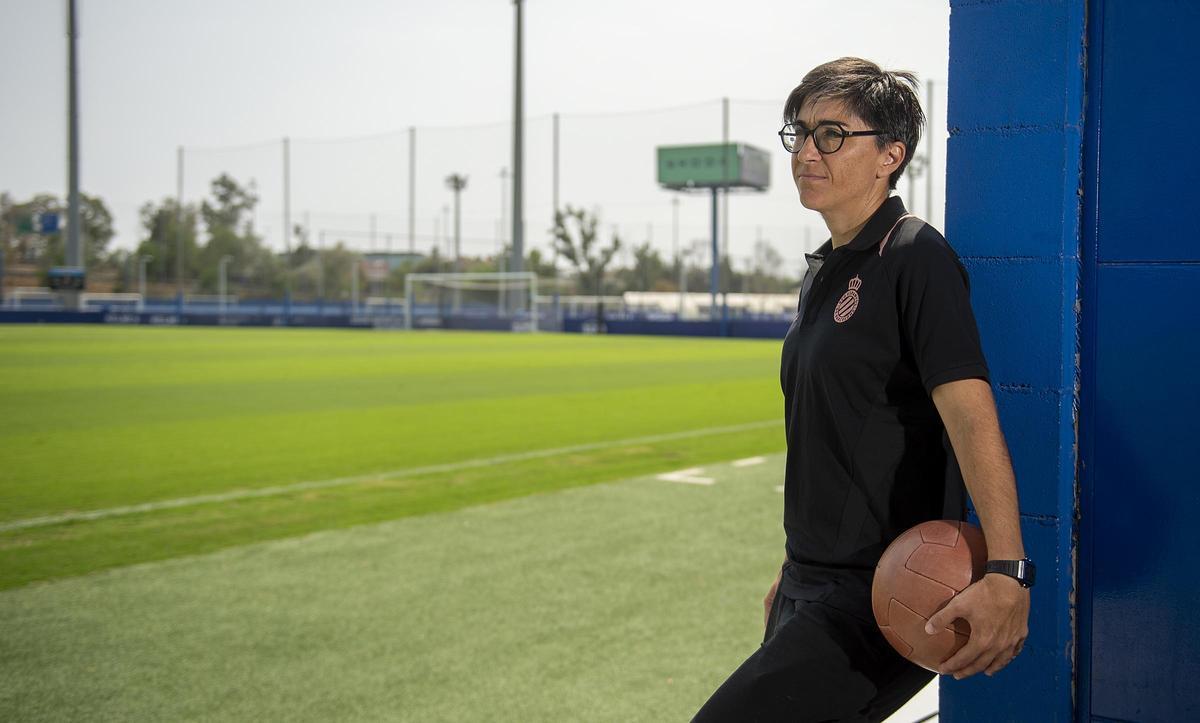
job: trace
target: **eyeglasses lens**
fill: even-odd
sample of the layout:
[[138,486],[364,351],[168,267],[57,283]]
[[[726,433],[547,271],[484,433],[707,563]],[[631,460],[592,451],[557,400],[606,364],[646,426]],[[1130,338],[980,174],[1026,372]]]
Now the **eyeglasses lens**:
[[797,130],[794,125],[789,124],[784,126],[781,135],[785,149],[790,152],[794,152],[798,146],[798,139]]
[[814,132],[814,141],[818,150],[826,154],[835,152],[840,149],[844,139],[841,129],[833,125],[818,125]]
[[[825,154],[837,152],[844,143],[845,135],[840,127],[830,124],[820,124],[811,133],[817,150]],[[793,153],[798,152],[810,134],[804,127],[797,124],[789,124],[784,126],[781,135],[786,150]]]

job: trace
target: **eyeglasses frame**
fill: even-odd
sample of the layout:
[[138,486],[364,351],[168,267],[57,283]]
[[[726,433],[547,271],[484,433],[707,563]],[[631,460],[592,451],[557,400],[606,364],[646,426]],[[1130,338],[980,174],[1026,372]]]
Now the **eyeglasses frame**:
[[[799,122],[785,123],[778,133],[783,146],[789,154],[797,153],[802,149],[808,138],[814,135],[818,129],[824,126],[836,128],[839,132],[841,139],[836,149],[827,152],[819,149],[814,138],[814,148],[823,155],[830,155],[839,151],[843,147],[846,138],[860,136],[876,136],[886,133],[881,130],[867,130],[853,131],[847,130],[837,123],[829,121],[822,121],[810,130]],[[794,150],[789,150],[784,136],[786,130],[789,126],[796,127],[804,131],[803,137]],[[800,137],[800,133],[790,133],[789,135]]]

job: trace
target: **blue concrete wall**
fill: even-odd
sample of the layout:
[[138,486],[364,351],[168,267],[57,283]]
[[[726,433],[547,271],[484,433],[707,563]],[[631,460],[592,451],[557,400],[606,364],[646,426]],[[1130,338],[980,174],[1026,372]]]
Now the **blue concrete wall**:
[[1166,0],[1089,0],[1088,116],[1085,158],[1080,430],[1079,671],[1079,716],[1081,720],[1200,721],[1200,627],[1195,620],[1196,601],[1200,599],[1200,530],[1192,517],[1200,502],[1193,427],[1200,400],[1195,367],[1200,354],[1200,302],[1200,233],[1191,217],[1200,176],[1192,151],[1200,106],[1194,77],[1200,61],[1200,5]]
[[1073,617],[1074,565],[1076,341],[1080,234],[1085,18],[1083,1],[960,0],[951,2],[946,235],[972,276],[972,296],[999,410],[1017,474],[1025,547],[1039,567],[1039,582],[1033,589],[1030,635],[1022,655],[997,676],[941,681],[941,721],[1068,721],[1073,719],[1074,622]]

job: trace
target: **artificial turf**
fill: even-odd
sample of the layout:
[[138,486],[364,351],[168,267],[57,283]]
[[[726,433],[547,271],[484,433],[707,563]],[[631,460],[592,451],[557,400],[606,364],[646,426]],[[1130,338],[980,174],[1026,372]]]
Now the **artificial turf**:
[[232,720],[561,721],[686,721],[744,657],[755,650],[762,633],[762,598],[782,559],[780,454],[752,467],[713,464],[702,471],[714,485],[690,485],[644,477],[240,547],[0,592],[0,720]]
[[[64,326],[3,326],[0,337],[0,526],[34,518],[348,477],[354,482],[325,488],[0,531],[0,588],[317,531],[454,509],[505,499],[782,449],[780,394],[777,381],[778,341],[556,335]],[[608,446],[432,473],[407,470],[591,444]],[[701,436],[645,440],[690,430]]]

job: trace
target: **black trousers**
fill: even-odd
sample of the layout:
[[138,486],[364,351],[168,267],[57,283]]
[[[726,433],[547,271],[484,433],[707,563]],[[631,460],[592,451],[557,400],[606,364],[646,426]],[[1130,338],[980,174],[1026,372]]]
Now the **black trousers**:
[[792,600],[781,591],[776,593],[763,644],[722,684],[693,719],[693,723],[783,721],[813,723],[831,721],[882,721],[896,711],[932,679],[935,674],[905,660],[886,642],[873,619],[864,619],[862,600],[839,601],[836,594],[820,601]]

